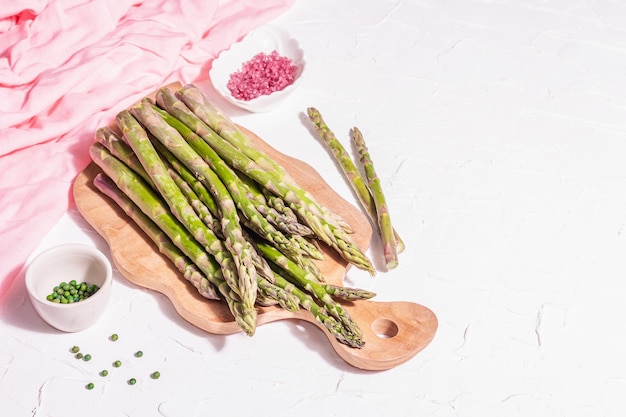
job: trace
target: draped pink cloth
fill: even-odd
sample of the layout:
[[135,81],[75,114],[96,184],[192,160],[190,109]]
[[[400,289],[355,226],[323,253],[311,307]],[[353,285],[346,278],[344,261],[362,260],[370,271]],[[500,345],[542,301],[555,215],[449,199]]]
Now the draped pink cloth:
[[4,3],[0,11],[0,299],[5,294],[32,251],[71,205],[71,185],[74,178],[89,162],[88,150],[96,128],[111,121],[117,112],[150,91],[171,81],[199,82],[207,78],[211,60],[221,51],[253,29],[276,17],[289,8],[295,0],[52,0],[21,0]]

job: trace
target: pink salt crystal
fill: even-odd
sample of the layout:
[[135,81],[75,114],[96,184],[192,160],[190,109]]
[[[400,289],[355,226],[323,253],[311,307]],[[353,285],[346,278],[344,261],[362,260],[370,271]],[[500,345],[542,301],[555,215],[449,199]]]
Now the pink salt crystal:
[[231,74],[227,86],[234,98],[241,100],[248,101],[263,95],[268,95],[274,92],[280,91],[292,84],[295,80],[297,71],[297,67],[290,58],[279,55],[278,51],[274,51],[268,54],[262,52],[256,55],[250,60],[246,62],[242,65],[241,69]]

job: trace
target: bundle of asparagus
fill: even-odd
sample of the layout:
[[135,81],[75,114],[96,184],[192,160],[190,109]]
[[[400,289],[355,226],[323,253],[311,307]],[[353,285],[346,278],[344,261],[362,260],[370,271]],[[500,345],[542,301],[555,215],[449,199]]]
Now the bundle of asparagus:
[[398,266],[398,254],[404,250],[404,243],[392,225],[387,202],[370,154],[360,130],[355,127],[351,130],[351,138],[357,150],[364,174],[362,175],[339,140],[325,122],[317,108],[311,107],[307,109],[308,116],[325,144],[335,158],[361,204],[371,219],[377,226],[380,233],[386,267],[392,269]]
[[349,346],[359,348],[364,345],[360,328],[337,300],[359,300],[374,297],[370,291],[327,284],[315,262],[325,256],[318,245],[329,245],[346,261],[374,275],[372,263],[351,239],[349,226],[340,216],[321,205],[289,175],[287,171],[263,152],[194,85],[187,85],[174,92],[167,88],[159,89],[154,100],[146,98],[133,107],[118,114],[116,128],[102,127],[95,132],[96,140],[90,148],[90,156],[101,171],[94,179],[94,186],[121,208],[155,244],[158,249],[206,299],[225,301],[239,327],[250,336],[256,330],[257,306],[277,305],[290,311],[305,309],[339,341]]

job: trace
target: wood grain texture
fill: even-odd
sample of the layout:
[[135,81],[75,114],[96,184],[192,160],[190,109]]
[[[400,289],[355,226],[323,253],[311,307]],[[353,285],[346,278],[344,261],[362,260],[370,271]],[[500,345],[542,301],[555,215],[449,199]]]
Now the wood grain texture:
[[[133,222],[129,220],[122,210],[94,187],[93,179],[100,169],[93,163],[77,176],[73,185],[73,192],[77,208],[84,218],[109,244],[112,260],[119,271],[125,278],[137,285],[162,293],[170,300],[180,316],[197,327],[214,334],[229,334],[241,331],[224,303],[204,299],[191,284],[184,279],[167,258],[161,255],[153,244]],[[293,313],[277,307],[259,307],[258,325],[285,319],[298,319],[313,323],[324,332],[336,353],[347,363],[364,370],[386,370],[406,362],[427,346],[434,337],[438,324],[436,316],[430,309],[418,304],[404,301],[392,302],[377,302],[373,300],[342,303],[362,329],[365,345],[362,349],[351,348],[340,343],[305,310]],[[363,213],[336,193],[310,165],[280,153],[254,134],[242,128],[264,150],[286,169],[297,182],[314,196],[318,202],[344,217],[354,229],[353,240],[363,251],[368,248],[372,233],[370,223]],[[318,263],[328,283],[341,285],[348,266],[333,250],[321,244],[327,259]]]

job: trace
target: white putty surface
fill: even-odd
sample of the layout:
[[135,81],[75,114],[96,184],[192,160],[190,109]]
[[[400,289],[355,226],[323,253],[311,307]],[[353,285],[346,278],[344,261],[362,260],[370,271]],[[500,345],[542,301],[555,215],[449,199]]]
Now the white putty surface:
[[[346,139],[351,126],[362,129],[384,185],[394,224],[408,245],[396,270],[379,272],[374,280],[351,269],[346,282],[378,292],[378,300],[408,300],[428,306],[439,316],[439,330],[432,344],[410,361],[386,372],[363,372],[338,359],[321,332],[306,323],[278,322],[260,326],[254,337],[209,335],[180,320],[166,297],[131,285],[116,272],[111,308],[97,325],[79,334],[60,334],[38,319],[19,281],[3,308],[0,329],[0,408],[5,416],[148,416],[187,417],[212,415],[303,416],[326,415],[461,416],[622,416],[626,389],[626,302],[626,81],[626,4],[616,1],[360,1],[299,0],[290,11],[272,23],[292,32],[305,49],[308,65],[300,87],[278,110],[267,114],[247,114],[225,106],[235,119],[280,150],[315,166],[331,186],[355,201],[329,155],[309,131],[303,114],[308,106],[316,106],[339,138]],[[107,252],[106,244],[71,210],[37,249],[68,241],[93,243]],[[74,360],[67,350],[77,344],[95,358],[89,363]],[[116,359],[126,360],[123,368],[104,379],[96,374]],[[369,253],[377,260],[379,248],[375,240]],[[106,339],[114,331],[121,337],[114,345]],[[163,374],[154,382],[147,376],[155,369]],[[97,384],[92,392],[82,388],[90,380]],[[131,387],[124,382],[133,375],[139,382]],[[131,358],[138,348],[145,352],[142,359]]]

